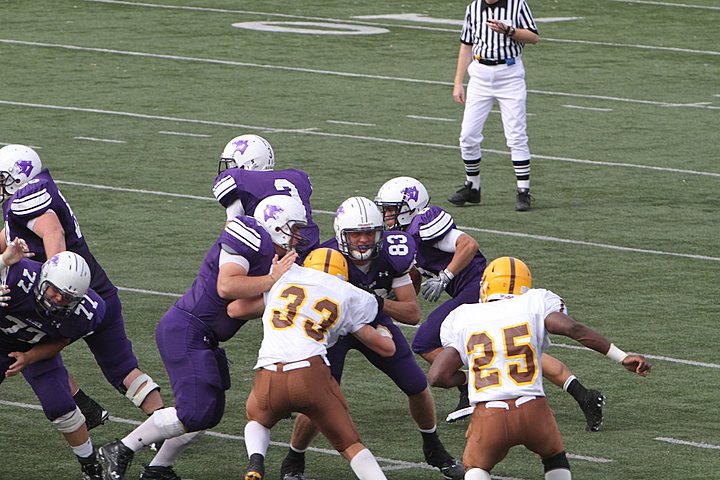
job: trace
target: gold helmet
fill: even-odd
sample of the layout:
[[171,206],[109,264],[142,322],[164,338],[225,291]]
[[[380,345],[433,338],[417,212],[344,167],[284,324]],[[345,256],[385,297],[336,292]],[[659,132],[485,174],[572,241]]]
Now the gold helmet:
[[304,267],[310,268],[321,271],[340,278],[346,282],[349,277],[347,260],[344,255],[335,249],[327,248],[319,248],[312,251],[306,258],[303,263]]
[[494,260],[485,268],[480,285],[480,302],[487,302],[493,300],[501,299],[508,295],[519,295],[525,293],[528,289],[532,288],[532,278],[530,270],[524,262],[514,257],[501,257]]

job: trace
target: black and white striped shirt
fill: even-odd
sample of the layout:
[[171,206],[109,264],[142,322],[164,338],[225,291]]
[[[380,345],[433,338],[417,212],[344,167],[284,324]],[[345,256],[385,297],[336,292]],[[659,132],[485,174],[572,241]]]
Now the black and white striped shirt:
[[491,6],[483,0],[475,0],[466,8],[465,20],[461,34],[461,42],[473,46],[472,52],[473,56],[491,60],[501,60],[519,56],[522,52],[524,44],[502,34],[494,32],[487,26],[487,21],[491,19],[499,20],[506,24],[516,28],[528,29],[536,33],[538,32],[530,10],[525,0],[499,0]]

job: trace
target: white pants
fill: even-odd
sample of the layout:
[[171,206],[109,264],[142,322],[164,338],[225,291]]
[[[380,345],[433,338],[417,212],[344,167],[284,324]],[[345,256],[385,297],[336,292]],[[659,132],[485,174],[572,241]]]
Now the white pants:
[[496,99],[499,104],[507,146],[510,150],[512,160],[526,160],[530,158],[526,128],[526,96],[525,71],[521,57],[517,57],[514,65],[485,66],[474,60],[468,67],[470,78],[467,88],[463,119],[459,140],[462,160],[474,160],[482,157],[480,146],[484,138],[482,133],[485,122]]

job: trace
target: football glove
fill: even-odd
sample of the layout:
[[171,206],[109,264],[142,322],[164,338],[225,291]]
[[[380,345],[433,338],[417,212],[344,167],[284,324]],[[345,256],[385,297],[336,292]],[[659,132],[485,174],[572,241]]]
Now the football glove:
[[426,301],[433,302],[437,301],[442,293],[453,278],[454,276],[451,272],[444,268],[437,276],[424,281],[421,286],[421,292]]

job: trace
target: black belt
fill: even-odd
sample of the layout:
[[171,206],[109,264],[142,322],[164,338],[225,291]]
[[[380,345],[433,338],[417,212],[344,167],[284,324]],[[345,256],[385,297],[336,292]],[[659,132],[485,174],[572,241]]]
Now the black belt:
[[506,64],[507,63],[506,59],[494,60],[480,58],[476,60],[481,64],[490,66]]

